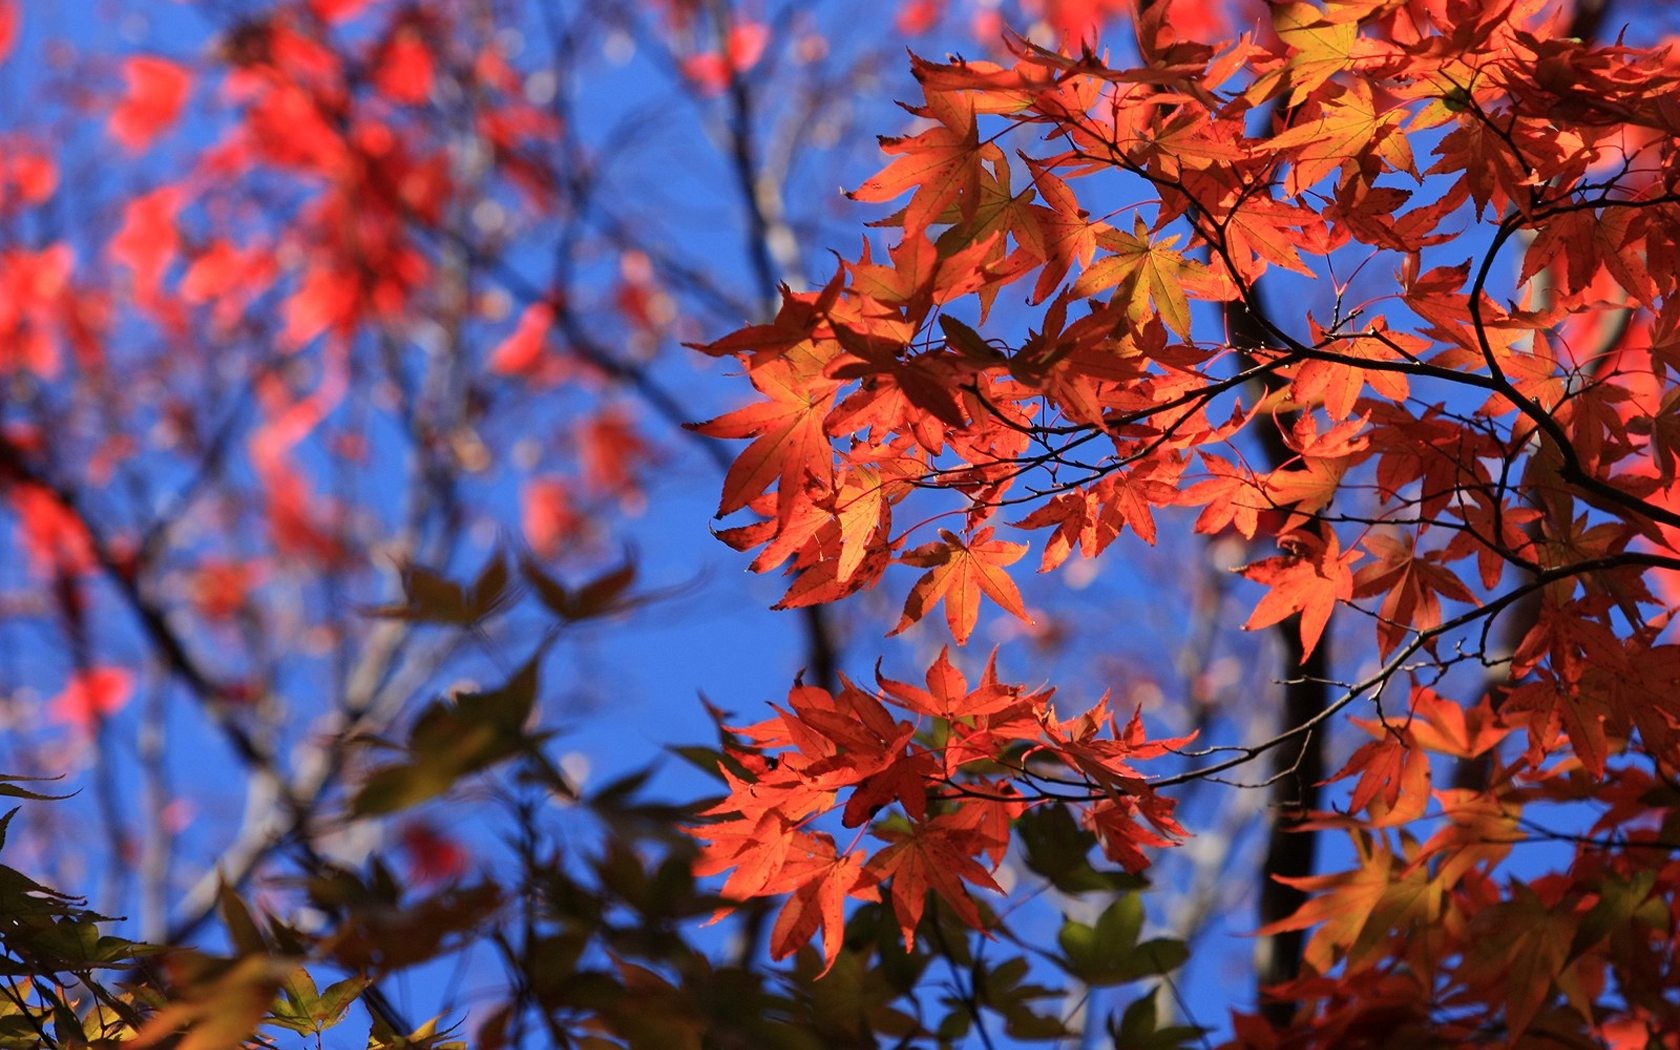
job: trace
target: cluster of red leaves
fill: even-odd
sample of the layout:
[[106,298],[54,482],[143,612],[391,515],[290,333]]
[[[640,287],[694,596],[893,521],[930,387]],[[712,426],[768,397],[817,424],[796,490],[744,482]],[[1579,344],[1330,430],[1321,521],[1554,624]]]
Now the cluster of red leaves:
[[[912,944],[930,891],[973,928],[985,929],[989,921],[968,886],[1003,892],[992,875],[1008,848],[1011,824],[1034,802],[1017,788],[1043,776],[1073,776],[1089,790],[1082,817],[1109,857],[1134,872],[1149,865],[1141,847],[1170,845],[1184,830],[1173,820],[1171,800],[1152,792],[1133,763],[1161,756],[1183,740],[1148,740],[1136,714],[1122,729],[1103,701],[1073,720],[1056,717],[1051,692],[1000,683],[992,660],[973,688],[943,650],[925,674],[925,687],[884,678],[877,672],[877,692],[844,680],[838,694],[800,683],[768,720],[732,730],[742,738],[723,774],[731,791],[695,833],[706,840],[696,873],[730,872],[721,893],[736,900],[775,894],[790,894],[771,932],[771,953],[777,960],[792,953],[820,931],[826,966],[832,966],[840,948],[847,899],[876,900],[884,882],[908,948]],[[837,810],[841,828],[859,828],[845,849],[816,819]],[[885,845],[872,852],[857,845],[865,825]]]
[[[264,582],[281,573],[303,582],[378,566],[366,553],[376,521],[347,499],[339,464],[366,463],[365,414],[350,389],[395,364],[380,348],[411,346],[415,319],[449,315],[470,328],[494,318],[489,296],[442,301],[434,263],[446,209],[464,200],[548,206],[551,188],[527,155],[553,140],[558,126],[550,111],[532,102],[500,39],[481,38],[469,13],[447,4],[375,4],[360,0],[262,5],[222,28],[214,49],[193,58],[146,53],[89,65],[107,85],[89,119],[125,155],[169,146],[180,154],[135,172],[108,219],[63,228],[64,191],[54,142],[8,131],[0,145],[0,216],[18,235],[0,253],[0,381],[63,386],[43,402],[67,414],[54,434],[8,422],[0,471],[0,510],[37,578],[78,577],[99,568],[128,573],[186,624],[222,631],[261,604]],[[565,492],[549,487],[526,518],[535,548],[553,556],[586,527],[567,517],[566,499],[636,505],[651,450],[625,412],[611,407],[581,417],[569,439],[580,466]],[[253,482],[209,501],[194,487],[189,508],[225,524],[187,546],[149,548],[145,565],[127,564],[135,523],[101,499],[66,499],[58,489],[96,492],[121,473],[172,475],[156,496],[223,456]],[[472,188],[458,185],[458,143],[439,133],[432,91],[445,71],[475,84],[471,117],[491,150]],[[540,372],[553,311],[537,303],[507,345],[484,362],[491,373],[524,377]],[[622,296],[630,323],[652,329],[668,321],[668,309],[644,262],[627,266]],[[414,436],[470,472],[488,468],[469,419],[458,431]],[[0,60],[21,32],[51,32],[51,19],[9,0],[0,3]],[[226,379],[243,371],[237,411],[229,418]],[[178,522],[152,529],[153,541]]]
[[[1153,543],[1157,514],[1194,509],[1196,532],[1275,541],[1281,552],[1241,570],[1260,589],[1248,628],[1288,622],[1311,654],[1339,608],[1359,608],[1377,659],[1333,706],[1377,699],[1409,663],[1446,673],[1443,639],[1500,668],[1487,625],[1522,602],[1539,606],[1507,669],[1454,702],[1425,689],[1348,763],[1355,811],[1320,821],[1350,829],[1362,852],[1355,871],[1301,882],[1315,898],[1280,930],[1316,926],[1306,977],[1279,992],[1304,1005],[1293,1036],[1245,1020],[1248,1042],[1357,1039],[1398,1017],[1429,1032],[1587,1032],[1600,1039],[1675,1030],[1673,987],[1680,869],[1632,840],[1674,826],[1673,790],[1633,801],[1680,771],[1680,648],[1660,640],[1670,612],[1650,581],[1679,567],[1673,494],[1680,265],[1680,71],[1662,53],[1564,38],[1553,5],[1351,0],[1273,5],[1263,31],[1211,46],[1185,38],[1162,2],[1137,17],[1139,64],[1129,69],[1016,41],[1013,64],[916,62],[918,131],[882,143],[890,162],[851,196],[903,207],[884,221],[898,240],[845,262],[824,289],[785,296],[778,317],[699,348],[739,360],[760,399],[699,428],[714,437],[751,440],[726,478],[719,514],[756,514],[722,538],[792,576],[783,607],[835,601],[880,582],[894,563],[919,569],[896,633],[944,604],[958,643],[974,631],[982,595],[1020,618],[1028,615],[1007,570],[1026,550],[994,534],[1001,506],[1036,502],[1016,528],[1051,529],[1041,566],[1101,553],[1128,528]],[[723,812],[737,814],[707,854],[735,897],[800,890],[828,918],[784,916],[777,951],[823,925],[831,954],[835,908],[890,874],[806,828],[852,786],[849,819],[927,779],[908,729],[865,692],[799,692],[793,712],[752,729],[754,743],[806,756],[738,779]],[[1566,873],[1527,883],[1495,877],[1527,802],[1566,798],[1618,801]],[[964,527],[916,547],[893,513],[917,489],[956,493]],[[1328,319],[1269,309],[1257,281],[1312,277],[1337,291]],[[1012,284],[1042,311],[1024,339],[982,336],[993,302]],[[1429,752],[1493,766],[1489,787],[1429,791]],[[1396,277],[1370,300],[1345,309],[1332,255]],[[1013,746],[1077,761],[1030,718]],[[1072,40],[1101,5],[1059,4],[1049,13]],[[1097,176],[1129,178],[1143,203],[1104,201]],[[973,917],[957,866],[935,890]],[[1025,131],[1051,151],[1011,157],[1000,140]],[[1269,470],[1248,462],[1256,440],[1287,450]],[[1520,757],[1490,751],[1512,729],[1528,736]],[[1406,830],[1423,818],[1445,822],[1420,845]],[[1240,340],[1220,322],[1234,317],[1257,330]],[[968,858],[1001,846],[968,838]],[[898,906],[908,937],[920,910]],[[1074,768],[1103,785],[1102,763]]]

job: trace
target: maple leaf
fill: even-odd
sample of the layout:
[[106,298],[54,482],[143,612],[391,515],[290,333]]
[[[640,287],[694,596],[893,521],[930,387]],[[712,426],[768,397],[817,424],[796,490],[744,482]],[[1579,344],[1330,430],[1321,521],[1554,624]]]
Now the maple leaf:
[[165,187],[134,198],[125,207],[122,225],[109,243],[108,251],[112,259],[132,271],[138,296],[147,301],[157,296],[165,272],[178,253],[180,240],[176,227],[176,216],[184,201],[184,192],[176,187]]
[[901,34],[907,36],[921,35],[936,27],[944,14],[945,0],[907,0],[899,6],[894,22],[895,29]]
[[420,821],[411,821],[404,824],[398,832],[398,841],[409,859],[409,877],[419,885],[454,881],[466,873],[469,863],[469,853],[458,841],[442,833],[431,825]]
[[192,259],[181,279],[179,289],[182,300],[188,303],[213,306],[212,316],[219,327],[231,327],[250,300],[266,291],[272,284],[279,271],[273,255],[257,246],[242,249],[227,241],[219,238],[212,241]]
[[59,342],[53,320],[70,286],[73,258],[69,245],[59,243],[34,251],[0,251],[0,367],[8,371],[19,368],[26,369],[45,379],[55,378],[59,367]]
[[249,607],[252,591],[261,581],[261,573],[258,567],[250,563],[210,558],[197,566],[192,575],[192,600],[199,614],[212,621],[228,621]]
[[971,215],[978,202],[982,156],[986,155],[979,138],[973,102],[967,94],[956,92],[930,92],[924,109],[916,112],[939,122],[935,126],[909,138],[881,138],[881,150],[898,158],[849,194],[852,199],[867,202],[886,202],[909,192],[913,194],[905,213],[904,228],[907,237],[918,234],[953,202],[963,208],[965,216]]
[[1271,11],[1273,28],[1279,38],[1291,51],[1287,65],[1291,90],[1289,106],[1297,106],[1332,77],[1346,69],[1353,59],[1358,33],[1358,26],[1350,22],[1333,22],[1315,5],[1305,2],[1294,2],[1276,6]]
[[827,323],[838,302],[847,268],[841,266],[827,285],[818,292],[796,293],[785,285],[780,286],[781,300],[775,318],[768,324],[750,325],[711,343],[687,345],[691,348],[712,356],[748,354],[756,363],[774,357],[791,356],[797,359],[815,355],[815,340],[819,326]]
[[434,76],[434,59],[423,28],[413,20],[405,19],[396,25],[377,56],[373,76],[373,84],[391,101],[406,105],[422,105],[432,92]]
[[890,529],[891,513],[886,491],[887,482],[880,467],[858,465],[847,471],[842,477],[835,499],[835,517],[840,527],[840,553],[835,570],[836,581],[841,584],[852,578],[871,549],[872,541],[877,533],[885,533]]
[[[779,609],[799,608],[836,601],[873,585],[880,579],[889,563],[890,554],[882,544],[870,547],[849,576],[842,578],[838,575],[841,567],[840,557],[819,541],[803,553],[795,567],[799,574],[773,608]],[[823,513],[813,505],[806,513],[813,519]]]
[[[1185,832],[1172,819],[1173,801],[1150,791],[1135,795],[1111,795],[1091,804],[1082,814],[1082,821],[1096,836],[1105,856],[1135,875],[1151,865],[1150,857],[1142,851],[1144,847],[1163,848],[1176,845]],[[1167,830],[1168,834],[1151,831],[1150,827]],[[1144,817],[1146,823],[1139,823],[1138,816]]]
[[1337,99],[1320,101],[1315,109],[1294,126],[1271,139],[1269,148],[1288,155],[1294,162],[1285,181],[1286,192],[1296,197],[1344,164],[1374,152],[1398,170],[1416,174],[1409,143],[1399,128],[1399,113],[1377,114],[1371,87],[1365,80],[1353,80]]
[[[701,854],[693,869],[698,876],[732,869],[719,892],[727,900],[746,900],[767,892],[765,887],[781,875],[788,863],[790,853],[811,852],[811,846],[802,844],[814,836],[796,831],[793,823],[770,808],[767,799],[763,806],[753,812],[741,812],[740,819],[727,820],[693,829],[705,838]],[[732,789],[740,782],[726,768],[721,773]],[[728,913],[726,907],[712,917],[714,922]],[[736,792],[732,791],[731,800],[723,805],[735,804]]]
[[18,35],[20,20],[18,0],[0,0],[0,62],[4,62],[14,46]]
[[108,133],[127,150],[136,153],[143,152],[178,119],[191,87],[191,73],[178,63],[155,56],[134,56],[124,61],[123,74],[126,89],[123,100],[114,108],[107,122]]
[[840,856],[817,857],[809,867],[803,868],[792,878],[798,882],[779,913],[769,935],[771,958],[780,961],[808,942],[820,929],[824,965],[819,976],[828,974],[839,954],[844,930],[844,904],[849,897],[874,897],[870,887],[873,877],[863,870],[864,853],[852,851]]
[[45,153],[14,147],[5,158],[0,158],[0,206],[4,206],[8,197],[14,195],[25,204],[40,204],[51,198],[59,186],[59,169],[53,158]]
[[1545,899],[1535,888],[1520,884],[1513,887],[1513,899],[1498,902],[1480,916],[1478,935],[1471,943],[1471,970],[1500,985],[1506,1013],[1505,1021],[1512,1046],[1527,1032],[1543,1005],[1552,998],[1564,971],[1581,920],[1578,914],[1558,901]]
[[330,24],[348,20],[360,14],[373,0],[309,0],[309,6],[316,16]]
[[1086,557],[1092,557],[1119,533],[1117,527],[1104,528],[1099,503],[1094,493],[1083,490],[1060,494],[1022,519],[1011,523],[1016,528],[1031,530],[1055,526],[1055,531],[1046,543],[1038,571],[1043,574],[1061,565],[1076,547],[1082,549]]
[[1387,827],[1406,824],[1423,816],[1429,801],[1429,764],[1427,756],[1413,743],[1406,732],[1390,732],[1380,724],[1361,723],[1362,727],[1378,735],[1378,739],[1361,745],[1350,757],[1342,769],[1331,777],[1326,783],[1342,780],[1357,773],[1359,777],[1348,804],[1348,812],[1357,813],[1380,801],[1381,807],[1372,811],[1371,827]]
[[550,331],[554,322],[553,308],[545,302],[537,302],[529,305],[523,310],[513,332],[492,349],[485,362],[486,369],[492,373],[506,375],[532,375],[540,372]]
[[1301,258],[1302,251],[1329,251],[1328,232],[1322,219],[1310,210],[1268,197],[1245,197],[1222,217],[1226,252],[1236,264],[1238,277],[1249,285],[1263,274],[1268,264],[1274,264],[1288,270],[1314,277],[1313,271]]
[[1414,690],[1411,700],[1412,717],[1408,725],[1412,738],[1424,749],[1459,758],[1476,758],[1488,752],[1509,734],[1511,728],[1500,724],[1489,697],[1483,696],[1476,706],[1468,709],[1442,697],[1433,690],[1421,687]]
[[1185,505],[1202,505],[1203,509],[1196,519],[1194,530],[1200,534],[1215,534],[1226,528],[1233,528],[1245,538],[1252,539],[1258,527],[1260,510],[1266,506],[1261,487],[1254,478],[1219,456],[1200,449],[1198,454],[1212,476],[1185,487],[1179,494],[1178,502]]
[[762,362],[748,374],[754,386],[770,398],[692,427],[714,438],[756,438],[735,460],[727,474],[717,514],[720,518],[742,508],[773,483],[778,484],[778,506],[786,510],[804,490],[807,476],[822,491],[831,485],[833,452],[822,424],[838,385],[835,381],[802,379],[792,366],[779,358]]
[[1553,749],[1550,743],[1560,726],[1581,765],[1593,776],[1602,776],[1614,747],[1607,726],[1615,717],[1603,694],[1560,678],[1548,668],[1539,668],[1537,680],[1524,683],[1508,692],[1501,708],[1503,720],[1515,724],[1528,723],[1529,755],[1536,762]]
[[[1108,229],[1107,223],[1091,220],[1080,206],[1076,196],[1066,182],[1054,175],[1044,164],[1030,164],[1035,185],[1046,205],[1026,207],[1014,232],[1020,245],[1018,266],[1042,264],[1042,269],[1030,297],[1031,303],[1041,302],[1053,292],[1076,263],[1083,267],[1090,264],[1097,246],[1099,234]],[[1084,296],[1092,293],[1074,291],[1075,295]]]
[[1468,604],[1475,604],[1475,597],[1457,576],[1441,564],[1443,557],[1441,551],[1416,552],[1410,535],[1393,536],[1374,531],[1363,538],[1361,546],[1377,557],[1377,562],[1362,567],[1354,580],[1354,598],[1383,595],[1377,628],[1380,655],[1386,656],[1404,640],[1408,629],[1429,630],[1441,623],[1440,596]]
[[1089,265],[1072,289],[1075,296],[1086,297],[1119,284],[1117,294],[1128,301],[1130,317],[1138,323],[1148,317],[1150,305],[1169,328],[1183,339],[1189,340],[1191,320],[1186,288],[1206,279],[1206,268],[1172,249],[1178,238],[1170,237],[1151,243],[1142,217],[1137,217],[1131,234],[1105,228],[1096,233],[1096,242],[1113,253]]
[[914,950],[915,933],[923,913],[928,892],[933,891],[958,919],[976,930],[985,928],[979,911],[964,882],[1000,893],[1004,892],[989,872],[974,859],[980,843],[974,830],[948,812],[920,822],[889,824],[876,829],[877,835],[892,844],[870,859],[867,872],[878,881],[890,881],[890,899],[903,935],[906,951]]
[[582,482],[587,490],[597,494],[617,497],[621,502],[634,503],[639,497],[638,473],[653,460],[653,447],[641,436],[631,415],[620,405],[610,405],[575,425],[575,438]]
[[1392,931],[1408,931],[1437,921],[1442,909],[1442,887],[1422,866],[1397,867],[1393,853],[1382,841],[1356,839],[1357,865],[1348,871],[1316,876],[1276,877],[1280,882],[1312,894],[1295,914],[1260,928],[1258,935],[1319,927],[1309,939],[1304,959],[1321,972],[1329,972],[1341,954],[1349,970],[1366,967]]
[[47,488],[31,484],[15,484],[6,491],[17,517],[20,537],[32,575],[42,579],[49,579],[59,574],[75,576],[90,572],[98,564],[93,539],[80,516]]
[[[1338,359],[1314,358],[1302,362],[1294,375],[1293,399],[1303,404],[1322,403],[1331,419],[1344,420],[1351,415],[1364,388],[1369,385],[1377,394],[1396,402],[1402,402],[1409,396],[1410,388],[1405,372],[1364,367],[1357,363],[1362,360],[1395,361],[1407,353],[1415,355],[1427,348],[1427,341],[1389,331],[1386,319],[1379,316],[1361,333],[1338,337],[1332,347]],[[1314,322],[1311,326],[1311,339],[1317,345],[1324,339],[1322,332]]]
[[1018,703],[1021,697],[1019,688],[1000,686],[996,676],[996,649],[990,656],[981,683],[971,692],[965,676],[950,660],[948,647],[943,647],[925,674],[926,689],[883,677],[877,666],[876,679],[888,698],[916,713],[944,719],[975,718],[1000,712]]
[[532,478],[522,486],[520,496],[522,509],[521,524],[525,540],[539,559],[552,559],[580,538],[588,535],[591,525],[589,518],[577,505],[571,494],[571,486],[559,477]]
[[1489,870],[1502,861],[1522,838],[1520,805],[1507,797],[1494,797],[1478,790],[1454,788],[1436,792],[1446,823],[1421,845],[1413,858],[1414,866],[1435,860],[1438,881],[1445,887],[1455,887],[1471,869],[1479,866]]
[[1244,576],[1269,588],[1243,626],[1248,630],[1270,626],[1295,613],[1300,613],[1299,631],[1304,659],[1314,650],[1336,604],[1352,598],[1354,584],[1351,565],[1363,556],[1357,549],[1342,553],[1338,539],[1332,529],[1323,537],[1307,532],[1294,532],[1280,538],[1279,544],[1295,552],[1254,563],[1241,570]]
[[1463,173],[1459,184],[1476,204],[1478,217],[1491,208],[1496,212],[1515,199],[1523,199],[1526,175],[1520,158],[1504,148],[1496,128],[1481,120],[1461,118],[1457,128],[1447,134],[1436,146],[1433,151],[1440,159],[1423,174],[1428,175],[1458,171]]
[[364,306],[363,286],[356,274],[330,265],[313,265],[307,270],[295,291],[287,298],[282,311],[284,325],[282,338],[285,346],[298,350],[324,333],[344,334],[352,330]]
[[119,667],[95,666],[75,673],[60,692],[47,703],[52,720],[68,726],[85,736],[91,735],[102,722],[125,707],[132,692],[132,679],[129,672]]
[[899,557],[902,563],[929,569],[909,590],[901,620],[889,634],[898,634],[921,619],[943,599],[949,628],[959,645],[966,644],[977,621],[980,595],[984,594],[1019,619],[1031,623],[1015,584],[1003,568],[1022,558],[1028,546],[992,539],[994,529],[984,528],[967,541],[946,530],[940,530],[941,540],[907,551]]
[[1330,456],[1304,455],[1301,470],[1276,470],[1261,479],[1261,489],[1270,506],[1278,508],[1291,507],[1291,512],[1280,531],[1289,531],[1300,527],[1332,502],[1352,459],[1349,455]]
[[770,39],[770,27],[761,22],[741,21],[730,26],[723,52],[707,51],[688,56],[681,63],[682,73],[705,95],[721,94],[727,88],[733,78],[752,69],[760,60]]

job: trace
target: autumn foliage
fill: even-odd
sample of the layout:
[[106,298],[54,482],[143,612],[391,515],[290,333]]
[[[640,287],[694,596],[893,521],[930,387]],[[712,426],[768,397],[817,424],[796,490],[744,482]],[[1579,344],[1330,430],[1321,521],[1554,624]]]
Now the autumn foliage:
[[[0,0],[0,73],[36,78],[51,106],[0,128],[0,705],[9,730],[0,794],[28,805],[0,831],[0,1047],[325,1045],[348,1029],[371,1047],[991,1045],[1107,1038],[1120,1046],[1676,1046],[1680,1035],[1680,648],[1671,625],[1680,597],[1680,67],[1658,24],[1600,2],[1428,0],[910,0],[843,19],[798,5],[662,0],[595,4],[337,0],[192,5],[194,44],[81,57],[54,45],[36,5]],[[723,625],[730,662],[787,669],[772,702],[731,681],[705,689],[711,744],[665,739],[650,765],[595,783],[567,742],[599,689],[619,747],[656,738],[627,695],[649,665],[706,663],[659,640],[660,615]],[[680,574],[688,542],[772,580],[774,592]],[[690,474],[717,468],[701,485],[720,549],[697,523]],[[699,709],[689,680],[657,703]],[[740,620],[760,596],[785,616]]]
[[[1162,779],[1144,763],[1188,742],[1151,739],[1136,716],[1104,704],[1068,719],[1043,692],[963,680],[943,653],[920,686],[797,687],[771,720],[740,729],[745,770],[701,833],[728,897],[788,894],[770,946],[785,954],[816,931],[832,966],[843,899],[889,895],[908,943],[929,895],[967,924],[990,929],[1009,825],[1041,807],[1071,806],[1109,860],[1133,872],[1182,839],[1169,784],[1229,770],[1323,731],[1346,709],[1369,736],[1334,777],[1352,793],[1309,817],[1302,834],[1340,829],[1353,838],[1352,868],[1294,880],[1311,898],[1270,930],[1312,930],[1299,976],[1267,993],[1294,1004],[1283,1030],[1239,1016],[1236,1038],[1249,1045],[1395,1045],[1390,1041],[1647,1045],[1675,1034],[1673,778],[1680,767],[1680,650],[1666,636],[1675,593],[1675,458],[1664,435],[1675,394],[1676,72],[1666,52],[1566,38],[1567,12],[1549,4],[1289,3],[1269,7],[1255,31],[1222,41],[1186,33],[1167,2],[1138,13],[1136,59],[1015,38],[1003,62],[916,60],[918,133],[882,141],[888,162],[851,197],[892,205],[890,244],[845,261],[821,291],[787,294],[775,321],[700,347],[738,358],[763,399],[700,428],[720,438],[756,437],[728,474],[720,513],[748,508],[758,519],[723,536],[790,578],[782,606],[830,602],[921,572],[906,590],[898,632],[943,608],[954,641],[968,642],[983,602],[1029,618],[1011,574],[1027,550],[999,527],[1039,534],[1041,572],[1100,554],[1128,530],[1153,544],[1161,515],[1279,551],[1249,561],[1250,630],[1285,624],[1303,661],[1330,638],[1375,656],[1337,662],[1323,709],[1265,742],[1213,748],[1195,771]],[[1529,878],[1507,862],[1555,806],[1593,805],[1561,870]],[[1320,282],[1313,312],[1284,305],[1290,274]],[[1011,292],[1038,309],[1009,327],[987,317]],[[874,817],[873,842],[816,830],[830,810],[849,828]]]

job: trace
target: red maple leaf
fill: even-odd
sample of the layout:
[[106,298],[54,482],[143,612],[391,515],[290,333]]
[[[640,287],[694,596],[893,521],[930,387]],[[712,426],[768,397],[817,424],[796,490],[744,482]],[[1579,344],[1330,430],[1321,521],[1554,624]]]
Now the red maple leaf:
[[125,98],[113,109],[107,123],[108,133],[128,150],[137,153],[145,150],[178,119],[191,87],[191,75],[185,67],[169,60],[154,56],[135,56],[124,61]]
[[467,872],[469,856],[465,848],[455,839],[442,833],[429,823],[412,821],[403,825],[398,834],[398,840],[407,856],[409,877],[419,885],[453,881]]
[[1280,537],[1279,543],[1293,552],[1254,563],[1241,570],[1244,576],[1269,588],[1244,625],[1249,630],[1270,626],[1295,613],[1300,613],[1300,634],[1304,659],[1316,646],[1336,604],[1352,598],[1354,584],[1351,565],[1363,556],[1357,549],[1343,553],[1333,530],[1328,530],[1325,538],[1302,530]]
[[892,844],[870,860],[868,870],[879,881],[891,880],[890,897],[908,951],[913,949],[916,930],[924,910],[928,890],[932,889],[960,920],[975,929],[983,929],[981,916],[964,883],[976,885],[1000,893],[1004,892],[989,872],[974,859],[980,845],[975,830],[963,824],[955,815],[948,813],[906,826],[889,826],[878,829],[878,834]]
[[176,216],[184,201],[184,193],[178,187],[165,187],[134,198],[125,207],[122,225],[109,244],[108,251],[112,259],[133,272],[137,296],[144,302],[157,296],[165,272],[178,253],[180,241],[176,226]]
[[377,57],[372,81],[384,96],[399,104],[416,105],[424,103],[432,92],[434,76],[434,57],[421,23],[414,20],[404,20],[395,27]]
[[62,690],[48,702],[49,712],[53,721],[64,724],[85,735],[91,735],[103,721],[121,710],[127,703],[132,691],[132,679],[129,672],[121,668],[106,666],[95,666],[73,674]]
[[778,506],[786,510],[805,489],[807,477],[820,492],[831,486],[833,452],[822,425],[838,384],[830,380],[806,378],[779,358],[762,363],[749,373],[754,386],[769,398],[692,427],[702,433],[718,438],[756,438],[736,459],[727,474],[717,514],[720,518],[740,509],[774,483],[778,485]]
[[5,60],[14,46],[18,35],[20,18],[17,0],[0,0],[0,63]]
[[836,857],[830,842],[826,855],[818,853],[777,884],[777,891],[784,890],[780,883],[794,882],[795,886],[772,926],[769,944],[772,959],[781,960],[804,945],[820,930],[824,966],[820,974],[827,973],[840,953],[844,931],[844,904],[849,897],[874,898],[871,887],[876,878],[863,869],[864,853],[855,850]]

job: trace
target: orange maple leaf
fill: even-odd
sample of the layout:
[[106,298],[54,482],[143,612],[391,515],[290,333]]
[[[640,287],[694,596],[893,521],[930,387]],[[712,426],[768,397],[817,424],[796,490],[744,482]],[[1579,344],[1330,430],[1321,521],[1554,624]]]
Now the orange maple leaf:
[[1171,248],[1179,238],[1167,237],[1151,243],[1146,224],[1137,216],[1132,233],[1105,228],[1097,233],[1096,242],[1113,253],[1090,265],[1074,285],[1074,296],[1087,297],[1118,285],[1117,295],[1127,301],[1129,316],[1138,323],[1150,316],[1150,306],[1170,329],[1184,339],[1188,339],[1191,320],[1185,286],[1207,281],[1206,268]]
[[838,384],[833,381],[802,376],[783,359],[774,359],[761,363],[748,374],[754,386],[770,398],[691,427],[714,438],[756,438],[739,456],[727,473],[717,514],[720,518],[746,506],[773,483],[778,483],[778,506],[785,510],[804,489],[807,474],[823,491],[831,486],[833,453],[822,425]]
[[1329,972],[1341,953],[1350,971],[1366,966],[1395,930],[1405,931],[1437,922],[1443,906],[1441,884],[1422,866],[1397,866],[1392,852],[1382,839],[1355,839],[1358,862],[1350,871],[1300,878],[1276,876],[1276,880],[1312,895],[1295,914],[1255,931],[1261,936],[1319,926],[1309,940],[1303,958],[1320,972]]
[[929,569],[909,591],[900,623],[888,634],[898,634],[923,618],[940,601],[944,599],[948,624],[958,644],[966,644],[977,621],[980,595],[984,594],[1010,613],[1031,624],[1016,585],[1002,568],[1022,558],[1028,546],[991,539],[995,530],[986,527],[967,542],[948,530],[940,530],[941,540],[903,553],[900,562]]
[[1270,587],[1244,625],[1249,630],[1270,626],[1297,612],[1301,614],[1300,631],[1304,659],[1316,646],[1336,604],[1351,599],[1353,592],[1352,563],[1363,556],[1357,549],[1342,553],[1335,532],[1329,531],[1326,539],[1302,530],[1280,537],[1280,545],[1293,549],[1294,553],[1264,559],[1241,570],[1244,577]]
[[1501,725],[1488,696],[1484,695],[1476,706],[1468,709],[1440,696],[1431,689],[1420,687],[1414,690],[1409,727],[1413,737],[1421,747],[1434,752],[1460,758],[1476,758],[1492,749],[1510,732],[1509,727]]
[[1203,449],[1198,453],[1211,476],[1188,486],[1180,492],[1177,502],[1184,505],[1202,505],[1203,509],[1196,519],[1193,530],[1200,534],[1215,534],[1227,528],[1233,528],[1248,540],[1253,538],[1259,526],[1259,512],[1264,506],[1264,498],[1257,480],[1236,465]]
[[939,122],[933,127],[908,138],[881,138],[881,150],[898,158],[849,194],[852,199],[874,203],[885,202],[912,191],[912,198],[904,214],[903,224],[907,238],[925,229],[948,205],[957,204],[969,216],[978,202],[982,156],[999,153],[995,146],[982,147],[971,96],[960,92],[930,92],[925,106],[912,111]]
[[1297,197],[1345,163],[1375,152],[1396,169],[1416,174],[1411,149],[1399,126],[1400,112],[1378,113],[1371,86],[1363,80],[1353,80],[1338,98],[1322,100],[1302,122],[1272,138],[1267,147],[1289,156],[1293,163],[1285,182],[1286,192]]
[[1351,64],[1358,42],[1358,25],[1352,22],[1331,22],[1320,8],[1313,4],[1299,1],[1276,6],[1272,11],[1273,28],[1281,42],[1291,49],[1287,67],[1291,89],[1290,106],[1297,106],[1309,95]]

